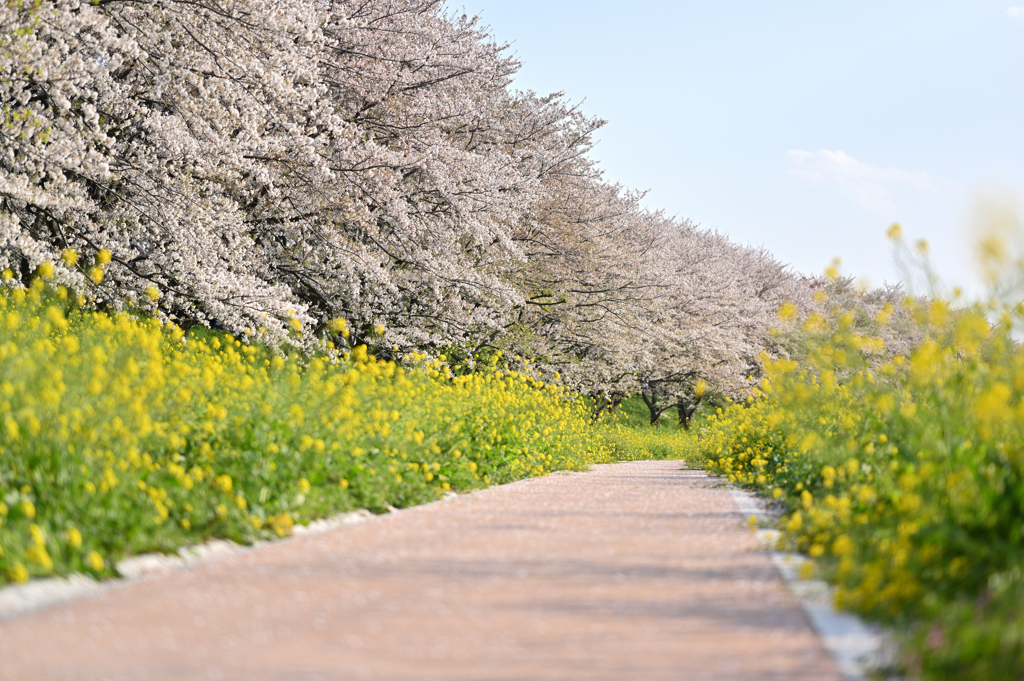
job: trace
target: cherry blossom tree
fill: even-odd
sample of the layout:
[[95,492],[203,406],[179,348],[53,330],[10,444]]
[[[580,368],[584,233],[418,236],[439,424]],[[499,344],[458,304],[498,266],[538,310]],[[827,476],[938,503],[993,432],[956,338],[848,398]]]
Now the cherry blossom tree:
[[151,0],[42,0],[0,6],[0,138],[0,271],[10,287],[44,276],[101,306],[141,309],[185,328],[196,322],[265,341],[315,347],[344,330],[352,343],[370,341],[384,354],[423,350],[471,355],[488,346],[530,359],[533,370],[583,393],[614,402],[627,394],[644,393],[653,418],[674,404],[685,424],[705,395],[742,396],[758,373],[759,356],[794,351],[788,335],[771,333],[779,307],[790,300],[811,315],[816,283],[791,274],[767,253],[642,207],[642,195],[607,182],[589,155],[600,121],[586,116],[560,94],[544,96],[511,88],[518,64],[475,18],[449,12],[441,0]]
[[652,350],[647,360],[638,367],[639,391],[649,409],[653,424],[666,409],[676,408],[682,424],[687,425],[700,401],[713,394],[737,399],[745,394],[758,370],[758,359],[778,307],[795,283],[793,275],[765,251],[736,245],[719,233],[702,229],[687,222],[672,222],[665,223],[666,240],[658,255],[664,264],[660,269],[668,285],[665,293],[648,310],[656,335],[650,339]]
[[[509,227],[531,202],[536,176],[566,150],[535,148],[528,131],[545,118],[551,103],[507,91],[516,64],[470,18],[445,16],[439,2],[237,2],[226,5],[168,0],[153,3],[47,3],[3,10],[4,33],[15,37],[4,49],[7,157],[2,264],[24,282],[44,261],[56,265],[58,280],[82,288],[92,279],[91,295],[115,304],[139,304],[184,322],[196,320],[237,331],[282,337],[290,327],[315,327],[342,313],[362,329],[377,321],[390,322],[396,342],[455,341],[481,327],[496,328],[519,295],[500,275],[504,263],[523,257],[512,244]],[[95,263],[99,251],[111,253],[109,262]]]

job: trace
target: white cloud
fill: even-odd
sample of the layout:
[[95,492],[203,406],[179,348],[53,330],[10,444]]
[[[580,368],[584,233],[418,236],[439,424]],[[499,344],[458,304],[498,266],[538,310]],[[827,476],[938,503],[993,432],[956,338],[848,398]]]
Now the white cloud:
[[912,187],[925,192],[935,194],[939,192],[934,179],[924,173],[913,173],[890,167],[885,168],[860,162],[841,151],[821,150],[814,152],[791,150],[786,152],[792,174],[808,183],[826,183],[836,185],[867,209],[882,214],[891,214],[897,209],[890,196],[891,190],[902,187]]
[[1024,18],[1024,8],[1015,6],[1011,6],[1006,10],[1006,14],[1009,18],[1014,19],[1020,19]]

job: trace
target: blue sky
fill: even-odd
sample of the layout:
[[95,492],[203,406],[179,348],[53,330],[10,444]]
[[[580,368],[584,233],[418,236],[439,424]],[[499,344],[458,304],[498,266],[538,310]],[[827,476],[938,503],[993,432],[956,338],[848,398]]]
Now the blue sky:
[[516,86],[542,93],[563,91],[590,115],[608,119],[595,152],[609,180],[648,191],[647,205],[719,230],[739,241],[764,245],[802,272],[821,272],[836,255],[842,258],[844,272],[866,277],[874,284],[898,279],[884,232],[893,221],[901,222],[910,239],[928,238],[936,266],[947,280],[971,286],[970,215],[980,196],[1015,202],[1024,189],[1024,1],[964,0],[824,2],[817,0],[739,0],[693,1],[467,0],[465,12],[479,14],[499,41],[507,41],[523,64]]

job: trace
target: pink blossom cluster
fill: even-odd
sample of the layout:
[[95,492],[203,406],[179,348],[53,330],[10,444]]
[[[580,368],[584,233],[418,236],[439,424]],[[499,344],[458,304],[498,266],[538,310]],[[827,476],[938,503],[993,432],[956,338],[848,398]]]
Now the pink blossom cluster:
[[606,182],[588,154],[601,121],[589,118],[558,94],[542,96],[510,87],[519,63],[474,18],[450,13],[439,0],[169,0],[98,2],[40,0],[0,5],[0,267],[13,285],[24,285],[41,270],[101,306],[137,308],[184,326],[197,323],[266,341],[314,347],[345,319],[353,342],[370,339],[385,353],[456,348],[468,356],[488,346],[533,359],[536,371],[588,394],[611,396],[644,391],[676,398],[703,380],[722,394],[739,395],[747,389],[781,302],[811,302],[811,286],[761,249],[739,246],[718,234],[640,207],[640,195]]

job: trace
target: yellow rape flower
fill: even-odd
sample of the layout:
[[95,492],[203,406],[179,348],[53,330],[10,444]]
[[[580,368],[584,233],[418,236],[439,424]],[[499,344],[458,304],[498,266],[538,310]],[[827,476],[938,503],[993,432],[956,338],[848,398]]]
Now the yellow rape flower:
[[836,556],[843,557],[850,554],[854,549],[854,543],[848,535],[844,534],[836,538],[833,543],[832,551]]
[[292,528],[294,524],[294,520],[289,513],[282,513],[268,519],[269,523],[276,534],[282,537],[291,534]]
[[12,581],[16,583],[24,583],[28,581],[29,577],[28,571],[22,563],[17,562],[9,569],[9,574]]
[[81,533],[77,528],[71,527],[66,530],[66,535],[68,543],[71,547],[77,549],[81,547],[83,539]]
[[93,550],[86,556],[85,563],[89,568],[95,572],[99,572],[103,570],[105,563],[103,558],[97,551]]

